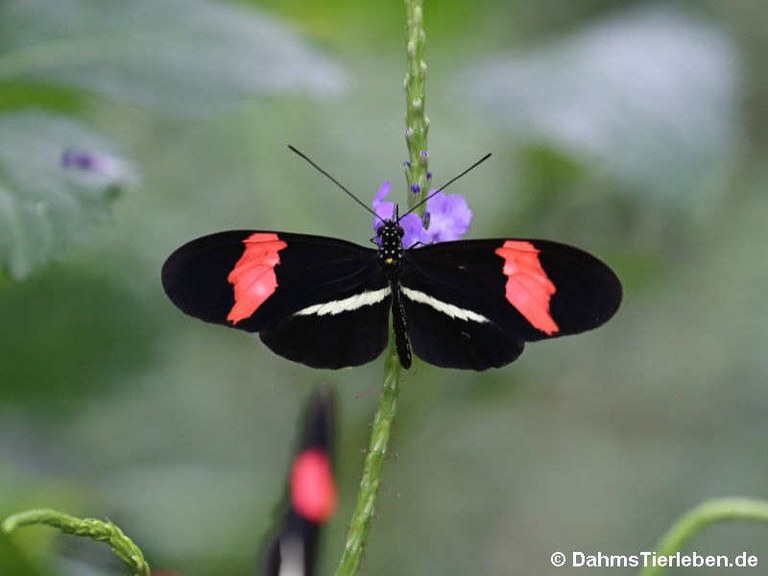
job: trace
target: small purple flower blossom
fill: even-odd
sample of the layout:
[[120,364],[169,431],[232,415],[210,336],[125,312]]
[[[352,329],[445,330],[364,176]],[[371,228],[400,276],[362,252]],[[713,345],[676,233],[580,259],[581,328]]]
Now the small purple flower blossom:
[[427,201],[427,210],[429,214],[429,226],[427,230],[429,237],[429,243],[434,243],[457,240],[463,237],[469,229],[472,217],[472,213],[464,197],[458,194],[447,194],[440,192]]
[[63,152],[61,158],[61,166],[68,169],[73,169],[82,170],[115,181],[125,179],[130,173],[130,169],[125,162],[108,154],[91,152],[82,149],[70,148]]
[[[424,220],[414,213],[408,214],[401,218],[399,222],[404,231],[403,244],[407,249],[417,243],[429,244],[460,239],[468,230],[472,219],[472,213],[463,197],[457,194],[447,194],[440,192],[427,201]],[[374,199],[373,208],[378,217],[385,220],[394,218],[395,203],[385,200],[391,187],[389,182],[385,182],[380,188]],[[383,223],[377,218],[374,222],[374,229],[376,234]]]
[[[372,206],[377,216],[384,220],[392,218],[394,210],[394,203],[383,200],[389,193],[391,189],[391,184],[389,181],[385,181],[380,187],[374,198]],[[381,225],[381,223],[377,218],[374,222],[374,225],[376,232]]]
[[72,149],[68,149],[63,152],[61,160],[62,166],[66,168],[76,168],[86,170],[92,170],[97,163],[96,156],[81,150]]
[[421,190],[421,189],[418,183],[415,183],[411,185],[411,192],[415,194],[419,194]]
[[420,152],[422,158],[426,160],[428,157],[428,151],[426,150],[422,150],[421,153]]

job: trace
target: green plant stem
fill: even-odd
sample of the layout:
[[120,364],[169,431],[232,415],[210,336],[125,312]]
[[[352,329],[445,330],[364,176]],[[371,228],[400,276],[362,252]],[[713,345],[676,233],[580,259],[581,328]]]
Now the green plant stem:
[[150,576],[151,571],[139,547],[116,526],[110,522],[96,519],[73,517],[51,509],[36,509],[23,512],[7,517],[2,523],[2,531],[9,533],[20,527],[42,524],[57,528],[64,533],[87,537],[99,541],[106,542],[118,558],[133,572],[134,576]]
[[[406,142],[410,160],[406,168],[406,178],[409,190],[413,191],[414,185],[418,186],[419,194],[408,193],[408,208],[425,198],[428,191],[428,153],[427,140],[429,121],[425,114],[425,94],[427,65],[424,60],[426,38],[424,27],[422,0],[405,0],[407,53],[407,70],[404,82],[406,97]],[[421,206],[416,212],[423,215],[425,207]]]
[[369,528],[375,509],[375,503],[380,484],[383,466],[387,453],[392,424],[396,413],[399,384],[402,371],[394,344],[393,336],[390,332],[390,342],[386,354],[384,383],[377,412],[374,419],[369,447],[366,457],[355,509],[347,533],[346,543],[336,576],[352,576],[356,574],[362,558]]
[[[705,527],[711,524],[724,521],[743,520],[768,523],[768,501],[755,500],[744,498],[721,498],[705,502],[688,512],[673,525],[661,539],[656,549],[657,556],[670,556],[683,549],[688,542]],[[665,568],[658,566],[646,566],[640,572],[640,576],[658,576],[664,573]]]
[[[392,426],[396,412],[400,380],[403,370],[400,364],[394,342],[394,335],[390,327],[389,344],[386,354],[384,383],[377,412],[374,419],[369,447],[366,457],[355,509],[348,529],[345,546],[336,576],[354,576],[357,572],[362,559],[381,481],[383,466],[387,453]],[[426,64],[424,60],[425,37],[422,0],[405,0],[407,55],[407,70],[404,82],[406,97],[406,141],[410,160],[406,166],[406,178],[408,185],[408,208],[412,207],[427,196],[428,188],[428,170],[427,137],[429,122],[424,112],[425,104]],[[417,211],[423,215],[425,206],[421,206]],[[411,193],[417,185],[419,194]]]

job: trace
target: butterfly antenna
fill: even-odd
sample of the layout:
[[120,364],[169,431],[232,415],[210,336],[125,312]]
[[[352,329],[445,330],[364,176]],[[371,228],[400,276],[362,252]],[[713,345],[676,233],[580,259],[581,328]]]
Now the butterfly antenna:
[[492,153],[488,153],[485,155],[459,174],[451,179],[446,183],[442,185],[439,189],[435,190],[424,199],[411,208],[400,217],[401,218],[412,212],[419,207],[427,202],[431,198],[468,173],[491,157]]
[[382,221],[384,220],[376,214],[374,210],[364,203],[347,188],[343,185],[335,178],[317,164],[304,153],[293,146],[289,144],[288,148],[307,162],[318,171],[334,183],[351,198],[376,218]]

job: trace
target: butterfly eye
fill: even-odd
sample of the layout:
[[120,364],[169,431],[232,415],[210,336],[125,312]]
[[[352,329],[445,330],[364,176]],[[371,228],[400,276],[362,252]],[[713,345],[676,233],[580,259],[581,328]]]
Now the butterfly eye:
[[397,229],[397,233],[398,237],[402,238],[404,235],[404,230],[402,227],[398,226]]

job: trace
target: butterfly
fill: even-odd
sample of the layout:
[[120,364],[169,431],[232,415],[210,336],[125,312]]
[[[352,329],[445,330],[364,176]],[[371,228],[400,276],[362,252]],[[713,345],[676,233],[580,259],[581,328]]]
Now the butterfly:
[[280,506],[283,511],[263,550],[262,573],[266,576],[309,576],[316,574],[323,526],[331,519],[336,509],[337,495],[333,471],[334,430],[335,426],[335,401],[331,389],[323,389],[315,393],[309,401],[304,418],[304,429],[298,452],[293,459],[287,485],[287,505]]
[[[509,238],[449,241],[428,245],[404,246],[402,220],[394,211],[392,218],[382,219],[375,239],[377,248],[369,248],[336,238],[276,231],[236,230],[216,233],[193,240],[174,251],[162,267],[162,281],[167,296],[186,314],[209,322],[257,333],[266,346],[278,355],[311,367],[333,369],[361,365],[376,359],[387,346],[391,318],[397,355],[402,366],[409,369],[414,355],[428,363],[445,368],[481,370],[501,367],[515,360],[522,353],[525,343],[579,333],[598,327],[612,317],[621,303],[622,287],[616,274],[597,258],[577,248],[549,240]],[[439,189],[441,190],[484,160],[489,154]],[[342,185],[297,151],[337,185]]]

